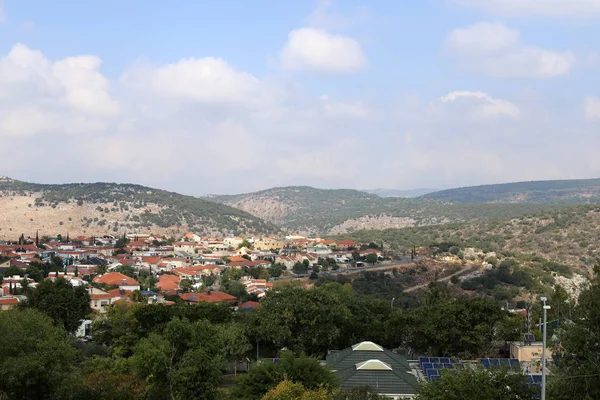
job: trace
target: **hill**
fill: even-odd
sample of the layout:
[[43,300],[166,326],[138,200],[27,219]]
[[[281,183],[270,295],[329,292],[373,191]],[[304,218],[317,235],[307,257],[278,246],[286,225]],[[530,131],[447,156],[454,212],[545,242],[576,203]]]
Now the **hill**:
[[243,211],[221,204],[194,197],[132,184],[100,183],[81,183],[50,185],[30,183],[0,177],[0,237],[14,238],[18,234],[23,233],[31,235],[39,228],[41,234],[76,233],[94,235],[127,231],[150,232],[169,235],[191,231],[201,234],[212,235],[271,234],[280,231],[277,227]]
[[514,254],[523,254],[533,257],[537,256],[588,271],[596,261],[600,247],[600,235],[597,230],[600,225],[600,205],[584,205],[551,210],[535,215],[522,216],[501,221],[484,221],[450,224],[443,226],[356,232],[345,236],[363,243],[384,241],[388,246],[398,249],[409,249],[413,246],[428,246],[439,243],[451,243],[463,247],[472,247],[481,249],[485,252],[495,251],[509,255]]
[[219,196],[211,195],[209,199],[238,208],[277,225],[288,231],[309,234],[340,234],[367,229],[403,228],[408,227],[487,219],[506,218],[534,213],[550,207],[536,204],[457,204],[422,198],[414,199],[389,197],[385,198],[372,194],[355,190],[341,189],[320,189],[304,186],[275,188],[246,194]]
[[580,204],[600,202],[600,179],[585,179],[581,180],[556,180],[523,182],[465,187],[439,191],[423,195],[421,198],[453,202],[459,202],[478,203],[485,202],[508,203],[547,203]]
[[365,192],[377,195],[381,197],[398,197],[413,198],[423,196],[430,193],[438,191],[438,189],[423,188],[411,189],[407,190],[389,189],[377,188],[379,189],[365,190],[363,191]]

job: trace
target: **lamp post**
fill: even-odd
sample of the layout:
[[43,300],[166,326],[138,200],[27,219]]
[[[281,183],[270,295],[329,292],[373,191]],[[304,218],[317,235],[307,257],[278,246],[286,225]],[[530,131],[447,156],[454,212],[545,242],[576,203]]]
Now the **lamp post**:
[[395,298],[394,296],[391,301],[391,308],[393,308],[393,305]]
[[547,310],[551,308],[550,306],[546,304],[547,298],[542,296],[540,299],[543,303],[543,338],[542,361],[542,375],[541,396],[541,400],[545,400],[546,378],[546,345],[547,323]]

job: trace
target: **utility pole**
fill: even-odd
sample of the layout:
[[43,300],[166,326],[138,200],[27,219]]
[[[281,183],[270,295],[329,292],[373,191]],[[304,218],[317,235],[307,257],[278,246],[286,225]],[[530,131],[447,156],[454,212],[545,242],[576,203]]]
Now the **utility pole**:
[[546,378],[546,348],[547,326],[547,310],[551,308],[550,306],[546,304],[547,298],[542,296],[540,299],[543,303],[543,338],[542,361],[542,375],[541,396],[541,400],[545,400]]

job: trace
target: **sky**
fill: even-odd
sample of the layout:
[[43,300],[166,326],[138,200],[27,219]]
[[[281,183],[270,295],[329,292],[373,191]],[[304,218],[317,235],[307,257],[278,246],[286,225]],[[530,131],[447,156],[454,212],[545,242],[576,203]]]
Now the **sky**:
[[98,182],[136,183],[192,195],[248,192],[276,186],[307,185],[323,188],[375,189],[443,188],[517,181],[600,177],[600,0],[225,0],[221,1],[89,0],[0,0],[0,175],[37,183]]

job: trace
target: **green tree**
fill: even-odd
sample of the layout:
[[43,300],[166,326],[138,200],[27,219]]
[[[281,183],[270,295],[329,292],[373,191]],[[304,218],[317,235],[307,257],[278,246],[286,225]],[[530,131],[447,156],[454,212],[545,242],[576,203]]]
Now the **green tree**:
[[255,399],[259,398],[285,380],[300,384],[304,387],[310,390],[321,388],[328,390],[335,388],[339,384],[336,375],[326,367],[321,365],[318,359],[309,357],[304,355],[297,357],[291,351],[286,351],[281,354],[280,362],[275,364],[270,361],[264,361],[251,368],[248,374],[239,376],[237,380],[237,385],[232,391],[235,397],[239,399]]
[[378,257],[376,253],[371,253],[367,254],[365,261],[370,264],[375,265],[378,261]]
[[59,388],[64,385],[76,356],[76,351],[71,345],[64,329],[53,326],[52,321],[49,317],[35,310],[27,309],[0,312],[0,337],[2,341],[0,348],[0,399],[51,399]]
[[559,354],[557,364],[553,369],[552,379],[548,381],[549,385],[548,391],[549,398],[561,400],[565,399],[577,399],[588,400],[600,398],[600,364],[598,360],[600,352],[600,279],[600,264],[596,264],[595,269],[596,276],[592,280],[590,287],[581,293],[574,311],[573,321],[562,325],[558,333],[558,341],[555,352]]
[[148,383],[146,395],[150,398],[171,399],[215,399],[217,395],[217,390],[221,377],[221,369],[224,365],[219,349],[218,330],[206,321],[198,321],[193,323],[176,318],[169,322],[161,333],[156,332],[152,333],[146,338],[141,339],[135,347],[132,362],[137,375]]
[[475,369],[467,368],[451,371],[442,371],[442,378],[424,383],[419,389],[416,400],[470,400],[474,399],[487,400],[532,400],[539,397],[539,390],[527,383],[526,375],[519,371],[498,368],[490,370],[480,367]]
[[293,265],[292,269],[294,273],[299,274],[306,274],[308,270],[308,266],[305,263],[297,262]]
[[301,384],[292,382],[288,380],[284,380],[266,393],[262,400],[330,400],[331,398],[326,389],[308,390]]
[[49,280],[44,280],[28,293],[28,301],[24,303],[24,307],[36,309],[46,314],[53,319],[56,324],[62,326],[69,332],[73,332],[79,327],[81,319],[82,321],[90,311],[90,298],[87,290],[84,286],[73,287],[69,282],[62,278],[58,278],[53,281]]
[[508,315],[495,301],[481,298],[475,299],[459,299],[452,301],[439,301],[416,309],[406,315],[406,334],[408,343],[415,351],[434,356],[455,356],[465,358],[485,357],[491,350],[493,342],[498,339],[498,328]]
[[286,269],[286,268],[283,264],[279,263],[273,263],[268,269],[268,270],[270,277],[278,277],[282,275],[283,271],[287,270]]

